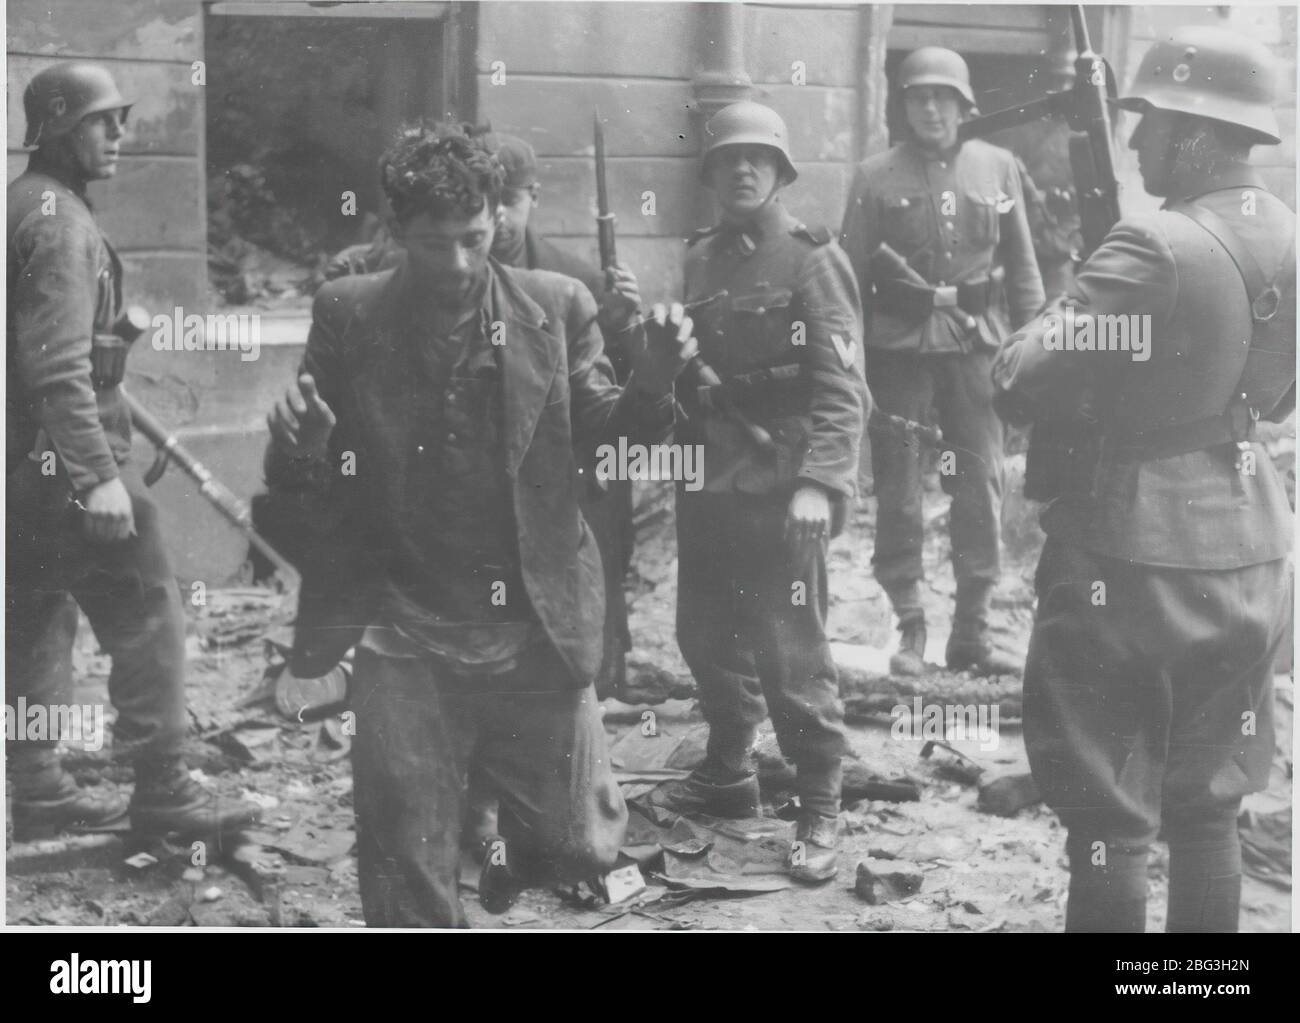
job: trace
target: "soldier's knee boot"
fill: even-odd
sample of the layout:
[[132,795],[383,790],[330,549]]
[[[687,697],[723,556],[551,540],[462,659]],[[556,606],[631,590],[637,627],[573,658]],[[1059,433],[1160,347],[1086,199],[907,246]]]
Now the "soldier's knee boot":
[[987,676],[1021,673],[1023,666],[1021,660],[1001,650],[994,643],[988,631],[988,615],[994,583],[986,579],[958,580],[956,605],[952,629],[947,646],[945,659],[949,669],[955,671],[968,670]]

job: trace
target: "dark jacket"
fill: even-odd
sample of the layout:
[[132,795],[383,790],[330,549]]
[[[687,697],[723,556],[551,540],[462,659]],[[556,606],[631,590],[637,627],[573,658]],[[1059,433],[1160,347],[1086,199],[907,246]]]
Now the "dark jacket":
[[719,226],[698,232],[688,248],[685,267],[686,301],[702,303],[693,314],[703,359],[723,380],[737,410],[769,433],[777,447],[773,457],[762,454],[729,415],[701,409],[698,396],[679,386],[689,419],[678,428],[677,439],[705,445],[704,490],[758,494],[789,492],[804,481],[819,484],[833,497],[848,499],[856,494],[860,439],[872,402],[864,380],[861,311],[851,265],[827,231],[807,228],[774,200],[744,233]]
[[55,177],[32,166],[8,187],[7,240],[7,366],[9,374],[7,400],[7,467],[9,471],[32,450],[42,429],[75,489],[83,491],[119,476],[118,466],[129,458],[130,420],[118,385],[97,390],[92,386],[91,357],[94,334],[110,331],[121,304],[121,266],[83,198]]
[[[505,413],[505,468],[513,489],[520,562],[527,595],[548,636],[581,685],[593,681],[601,662],[604,590],[600,556],[578,509],[579,478],[573,452],[575,440],[600,435],[614,442],[621,433],[645,442],[661,439],[672,427],[671,399],[656,404],[616,386],[595,325],[595,302],[579,281],[550,272],[511,269],[493,262],[491,306],[506,323],[505,343],[500,347]],[[334,280],[318,291],[302,372],[310,372],[337,419],[326,464],[293,462],[271,446],[266,464],[272,518],[278,523],[276,540],[284,541],[304,573],[294,657],[295,671],[316,674],[330,667],[374,620],[377,599],[395,549],[386,511],[391,483],[408,465],[407,453],[386,442],[384,423],[393,413],[395,383],[409,345],[419,342],[406,331],[404,270]],[[345,475],[340,469],[348,452],[356,475]]]
[[[1178,211],[1164,209],[1151,215],[1128,217],[1117,223],[1080,270],[1065,303],[1057,303],[1005,343],[992,371],[1000,405],[1015,418],[1074,407],[1084,388],[1096,391],[1098,430],[1118,442],[1148,429],[1174,427],[1222,412],[1234,395],[1241,367],[1222,357],[1251,337],[1251,315],[1243,281],[1230,258],[1199,225]],[[1043,514],[1045,532],[1099,554],[1149,565],[1179,568],[1234,569],[1284,557],[1290,548],[1293,525],[1283,485],[1262,446],[1255,443],[1254,472],[1236,468],[1231,444],[1162,457],[1130,457],[1121,452],[1102,458],[1095,495],[1057,498]],[[1206,180],[1194,201],[1218,214],[1249,249],[1269,278],[1286,257],[1295,235],[1295,215],[1264,189],[1254,169],[1242,166]],[[1067,302],[1075,324],[1113,322],[1134,315],[1133,324],[1150,324],[1149,348],[1140,360],[1130,351],[1064,351],[1046,332],[1063,321]],[[1254,191],[1259,208],[1251,214],[1243,212],[1242,190]],[[1266,418],[1284,419],[1293,406],[1293,401],[1266,412]],[[1293,269],[1283,300],[1294,307]],[[1294,384],[1294,366],[1280,369]]]

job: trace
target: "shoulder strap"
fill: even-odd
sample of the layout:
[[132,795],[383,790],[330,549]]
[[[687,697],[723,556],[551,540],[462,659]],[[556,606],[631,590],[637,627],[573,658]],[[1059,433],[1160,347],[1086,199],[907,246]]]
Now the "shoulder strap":
[[1248,298],[1252,305],[1269,283],[1257,261],[1230,226],[1213,211],[1189,201],[1172,204],[1169,208],[1186,216],[1215,238],[1234,263],[1246,287]]

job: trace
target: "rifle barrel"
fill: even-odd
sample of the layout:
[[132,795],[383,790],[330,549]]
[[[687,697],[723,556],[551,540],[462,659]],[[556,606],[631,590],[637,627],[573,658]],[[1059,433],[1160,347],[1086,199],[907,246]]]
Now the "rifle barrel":
[[266,557],[290,584],[296,584],[300,577],[293,565],[258,533],[252,524],[252,517],[248,506],[226,487],[148,410],[137,400],[123,389],[122,393],[133,424],[142,434],[198,484],[200,494],[212,504],[222,516],[248,538],[250,544]]

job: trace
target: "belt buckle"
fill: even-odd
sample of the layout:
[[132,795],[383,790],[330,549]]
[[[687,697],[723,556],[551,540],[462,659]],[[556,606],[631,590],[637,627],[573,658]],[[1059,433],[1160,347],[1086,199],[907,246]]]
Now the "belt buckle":
[[937,287],[934,290],[933,304],[935,308],[943,308],[956,307],[958,303],[958,288],[952,284],[947,286]]

